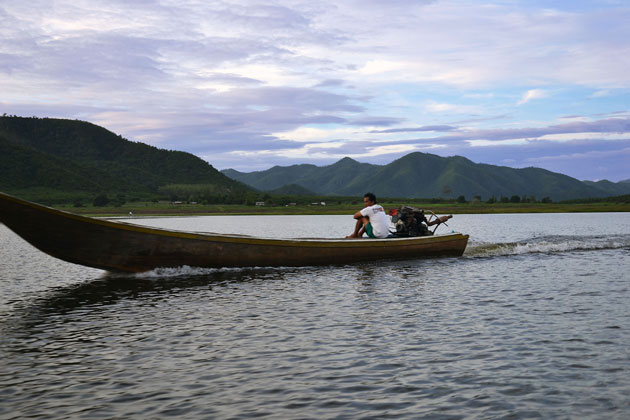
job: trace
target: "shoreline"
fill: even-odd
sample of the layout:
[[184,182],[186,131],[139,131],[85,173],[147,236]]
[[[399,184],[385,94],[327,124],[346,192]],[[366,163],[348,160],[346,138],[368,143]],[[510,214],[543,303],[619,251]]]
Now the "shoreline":
[[[272,206],[216,205],[182,204],[128,203],[118,207],[88,207],[56,206],[52,207],[72,213],[93,217],[129,217],[129,211],[136,217],[233,215],[352,215],[362,206],[358,203],[354,205],[348,204],[321,206],[294,206],[288,207]],[[519,213],[589,213],[612,212],[630,212],[630,203],[590,203],[570,204],[548,203],[526,203],[512,204],[500,203],[488,204],[482,203],[444,204],[416,203],[415,206],[439,214],[496,214]],[[400,207],[403,203],[380,202],[386,210]]]

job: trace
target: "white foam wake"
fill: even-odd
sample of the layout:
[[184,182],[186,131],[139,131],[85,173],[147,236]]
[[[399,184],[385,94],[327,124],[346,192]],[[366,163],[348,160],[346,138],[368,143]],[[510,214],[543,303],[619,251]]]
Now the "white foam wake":
[[464,255],[473,257],[486,256],[518,255],[536,253],[552,253],[576,251],[595,250],[618,249],[630,247],[630,235],[618,235],[614,236],[550,236],[533,238],[517,242],[491,243],[470,243]]
[[214,268],[191,267],[191,266],[184,265],[179,267],[163,267],[144,272],[129,274],[131,273],[107,273],[107,277],[123,277],[127,278],[131,277],[139,279],[159,279],[177,277],[186,277],[210,275],[221,273],[231,273],[255,270],[259,271],[262,270],[282,270],[291,269],[291,267],[236,267]]

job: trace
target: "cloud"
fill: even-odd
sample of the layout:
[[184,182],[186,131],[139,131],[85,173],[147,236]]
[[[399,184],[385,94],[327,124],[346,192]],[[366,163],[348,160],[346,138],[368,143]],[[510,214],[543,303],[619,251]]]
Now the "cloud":
[[534,139],[548,135],[567,134],[590,133],[618,133],[625,134],[630,136],[630,118],[611,118],[607,119],[587,122],[585,121],[579,121],[541,127],[514,129],[479,130],[468,133],[468,138],[474,138],[494,140],[517,139]]
[[472,114],[476,114],[480,112],[480,107],[475,105],[462,105],[446,103],[439,103],[434,101],[430,101],[426,106],[426,108],[429,112],[436,113],[447,113]]
[[[609,119],[590,121],[579,121],[540,127],[517,128],[511,129],[486,129],[468,130],[460,129],[454,134],[426,139],[419,139],[423,141],[442,141],[446,142],[455,141],[463,141],[482,140],[490,142],[495,141],[517,140],[530,141],[554,135],[579,135],[587,133],[612,134],[620,134],[630,138],[630,118],[609,118]],[[412,142],[415,140],[405,140],[405,142]]]
[[[501,151],[500,147],[484,153],[482,160],[490,163],[494,163],[495,156],[519,156],[508,166],[517,167],[538,167],[565,174],[582,180],[586,179],[590,180],[607,179],[616,182],[627,178],[627,162],[630,155],[630,139],[603,143],[597,141],[576,141],[561,145],[555,142],[542,141],[534,145],[525,145],[517,147],[515,151]],[[606,165],[599,165],[595,162],[606,161]],[[473,160],[480,156],[472,156]]]
[[345,83],[345,81],[341,79],[329,79],[318,83],[313,87],[317,88],[336,87],[343,86]]
[[590,95],[590,98],[600,98],[612,95],[612,94],[611,90],[607,89],[603,89],[605,90],[599,90]]
[[373,117],[368,116],[360,118],[347,120],[346,124],[356,126],[389,126],[400,123],[403,121],[401,118],[387,117]]
[[517,102],[517,105],[522,105],[534,99],[538,99],[545,98],[549,95],[548,94],[545,90],[539,89],[531,89],[533,90],[529,90],[523,94],[522,98]]
[[212,95],[212,101],[215,106],[224,106],[234,108],[253,107],[253,106],[292,109],[302,113],[310,113],[324,111],[337,111],[355,113],[363,111],[363,107],[352,103],[352,98],[347,96],[309,88],[283,87],[261,87],[259,88],[246,88],[236,89]]
[[205,79],[212,84],[214,82],[226,85],[230,87],[246,86],[253,85],[260,85],[264,83],[260,80],[244,77],[236,74],[222,73],[213,73],[208,75]]
[[[282,0],[271,3],[234,0],[211,2],[161,0],[125,1],[5,0],[0,7],[0,59],[1,113],[85,119],[97,123],[128,138],[208,157],[217,166],[272,165],[279,162],[331,160],[344,150],[379,162],[410,150],[436,150],[478,157],[502,148],[502,153],[518,153],[529,144],[565,143],[570,151],[573,139],[601,138],[599,144],[619,143],[628,134],[630,69],[630,9],[613,4],[581,5],[578,9],[560,4],[524,4],[491,0],[482,6],[468,1],[449,2],[401,0],[384,3],[376,1],[310,2]],[[484,142],[485,147],[470,147],[470,141]],[[600,155],[600,167],[612,156]],[[600,116],[593,114],[595,100]],[[563,114],[582,117],[562,119]]]
[[453,131],[458,128],[453,126],[447,125],[435,125],[433,126],[411,127],[396,128],[381,130],[373,130],[369,133],[397,133],[420,132],[438,132]]
[[509,119],[511,115],[504,114],[502,115],[491,115],[483,117],[472,118],[451,122],[449,123],[455,125],[473,123],[486,122],[496,120]]
[[625,159],[630,158],[630,147],[620,148],[622,149],[608,150],[591,150],[584,152],[577,152],[566,154],[568,153],[548,156],[539,156],[525,159],[525,162],[539,163],[545,161],[571,160],[574,164],[576,160],[598,160],[605,156],[606,158],[613,157],[625,157]]

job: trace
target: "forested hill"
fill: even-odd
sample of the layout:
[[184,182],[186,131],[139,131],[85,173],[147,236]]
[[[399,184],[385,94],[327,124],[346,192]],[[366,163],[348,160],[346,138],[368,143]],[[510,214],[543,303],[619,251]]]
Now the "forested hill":
[[630,182],[585,182],[560,174],[537,168],[516,169],[475,163],[458,156],[446,158],[424,153],[412,153],[386,165],[372,165],[345,158],[331,165],[321,167],[306,164],[287,167],[275,167],[265,171],[244,173],[232,170],[218,171],[205,161],[189,153],[161,149],[138,142],[133,142],[91,123],[74,120],[1,116],[0,121],[0,191],[43,203],[56,203],[78,199],[85,203],[102,194],[124,200],[167,198],[174,199],[194,199],[211,202],[235,202],[256,201],[254,188],[279,194],[310,194],[358,196],[369,190],[383,197],[432,198],[438,197],[455,198],[463,194],[468,200],[477,195],[485,200],[492,196],[534,196],[538,199],[548,197],[557,200],[612,196],[630,194]]
[[227,175],[260,190],[274,190],[286,184],[296,184],[319,194],[330,195],[361,195],[367,191],[373,191],[377,196],[417,198],[455,198],[463,195],[467,200],[479,195],[484,200],[494,197],[518,195],[540,199],[548,197],[555,201],[578,198],[603,197],[630,193],[630,182],[611,183],[607,181],[593,182],[583,182],[565,175],[538,168],[515,169],[507,167],[475,163],[463,157],[457,156],[444,158],[436,155],[416,152],[407,155],[386,165],[375,165],[357,162],[347,157],[331,165],[320,167],[313,165],[277,166],[264,171],[245,173],[231,169],[222,171]]
[[86,122],[73,120],[28,118],[4,116],[0,119],[0,191],[16,194],[25,198],[43,201],[50,196],[65,196],[88,197],[104,193],[112,195],[126,194],[128,199],[137,198],[157,197],[160,191],[167,186],[172,190],[174,185],[194,185],[207,193],[216,195],[241,194],[252,189],[222,174],[205,161],[189,153],[161,149],[138,142],[129,141],[99,126]]

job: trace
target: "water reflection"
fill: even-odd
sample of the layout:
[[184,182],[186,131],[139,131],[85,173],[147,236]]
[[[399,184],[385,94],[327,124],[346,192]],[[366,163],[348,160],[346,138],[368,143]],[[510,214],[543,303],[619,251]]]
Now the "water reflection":
[[351,266],[272,269],[158,271],[138,276],[115,276],[46,258],[37,260],[37,252],[30,253],[24,269],[19,245],[3,252],[12,257],[0,262],[0,276],[5,283],[4,311],[0,317],[0,382],[0,418],[160,418],[175,416],[197,419],[264,416],[282,418],[563,418],[628,418],[628,358],[630,336],[627,330],[630,262],[626,232],[607,243],[604,237],[585,236],[572,250],[552,250],[570,239],[555,232],[536,242],[531,235],[512,235],[506,228],[506,243],[529,243],[535,252],[514,252],[435,260],[381,262]]
[[144,278],[140,275],[130,275],[106,273],[100,278],[80,284],[53,289],[38,300],[36,306],[60,313],[82,306],[112,304],[121,299],[138,299],[147,295],[156,296],[177,290],[205,287],[209,288],[224,287],[229,284],[250,282],[258,279],[275,280],[281,280],[286,276],[291,274],[293,270],[269,269],[241,269],[237,270],[216,270],[210,273],[197,275],[186,275]]
[[123,301],[139,301],[140,305],[151,307],[157,302],[194,289],[219,291],[224,290],[229,297],[231,287],[256,281],[281,281],[295,273],[295,269],[243,269],[241,270],[215,270],[209,273],[198,275],[172,275],[164,277],[154,276],[147,278],[136,275],[126,275],[105,273],[103,276],[81,283],[47,289],[27,299],[14,303],[14,308],[0,325],[3,330],[24,333],[34,328],[40,333],[40,326],[45,324],[49,326],[69,314],[73,317],[82,312],[108,312],[107,307],[118,305]]

